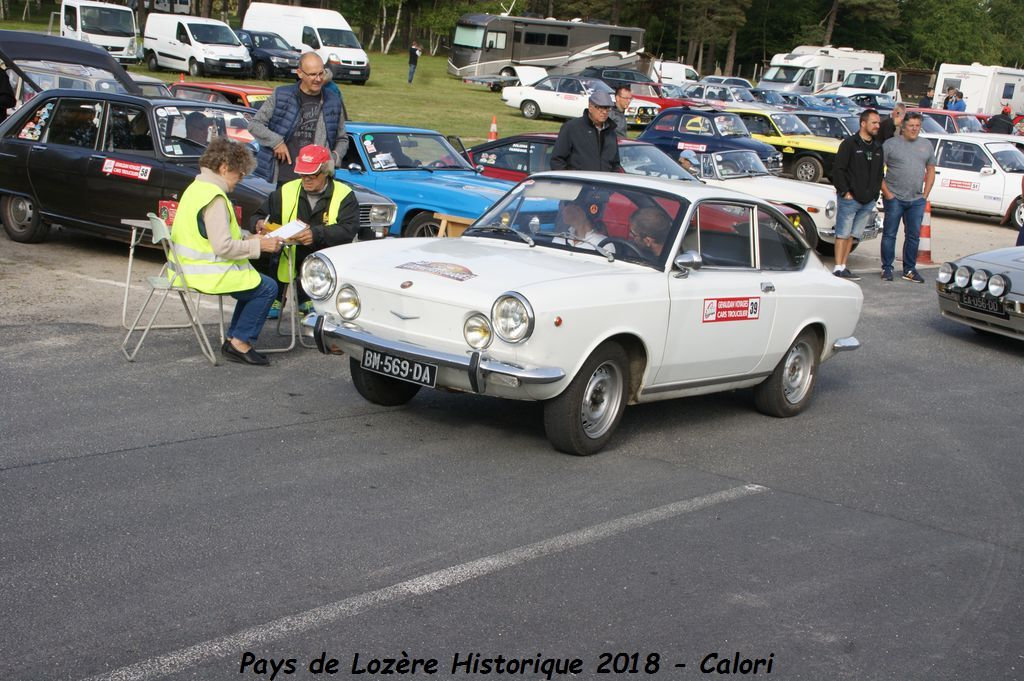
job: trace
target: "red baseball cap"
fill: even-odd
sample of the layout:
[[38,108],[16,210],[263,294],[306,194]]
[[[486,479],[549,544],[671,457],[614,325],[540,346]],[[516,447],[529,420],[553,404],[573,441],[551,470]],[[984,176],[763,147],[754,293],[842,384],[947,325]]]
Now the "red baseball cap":
[[1010,114],[1012,110],[1010,106],[1004,106],[1002,110],[1003,115],[1004,114]]
[[301,175],[312,175],[318,173],[322,165],[331,160],[331,156],[330,152],[327,148],[316,145],[307,145],[300,150],[294,165],[294,173]]

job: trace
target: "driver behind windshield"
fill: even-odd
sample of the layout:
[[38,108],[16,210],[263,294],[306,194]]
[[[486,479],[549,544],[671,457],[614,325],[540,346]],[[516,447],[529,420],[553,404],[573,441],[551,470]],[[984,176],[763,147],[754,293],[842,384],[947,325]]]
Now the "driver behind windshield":
[[671,222],[667,214],[659,208],[654,207],[640,208],[630,217],[629,226],[629,234],[631,241],[645,257],[651,260],[659,260],[669,233]]
[[564,244],[568,243],[573,246],[587,248],[600,245],[608,236],[595,226],[588,213],[588,205],[596,209],[598,205],[585,202],[574,201],[563,205],[559,215],[559,220],[576,239],[566,239],[561,237],[554,239],[552,243]]
[[186,115],[186,138],[205,147],[209,144],[210,138],[210,120],[206,115],[201,112],[196,111]]

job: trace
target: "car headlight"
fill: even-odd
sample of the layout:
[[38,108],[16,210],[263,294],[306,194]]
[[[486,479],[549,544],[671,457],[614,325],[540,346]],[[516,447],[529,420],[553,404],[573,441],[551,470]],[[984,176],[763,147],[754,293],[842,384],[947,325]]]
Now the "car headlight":
[[493,337],[491,324],[489,319],[483,314],[477,313],[470,316],[464,324],[464,336],[466,341],[469,346],[477,350],[481,350],[487,348],[490,344]]
[[351,321],[359,316],[361,309],[360,301],[357,292],[353,286],[346,284],[340,288],[336,301],[336,307],[340,316],[347,321]]
[[1012,288],[1010,281],[1006,276],[999,274],[990,277],[988,281],[988,291],[991,296],[996,297],[1001,297]]
[[369,216],[370,225],[382,225],[389,226],[394,222],[395,216],[395,206],[389,205],[374,205],[370,207]]
[[131,53],[136,53],[136,42],[134,38],[131,38],[128,43],[127,47],[124,52]]
[[277,57],[271,57],[272,63],[278,66],[287,66],[289,61],[285,58]]
[[336,283],[336,274],[333,266],[327,258],[318,254],[313,254],[305,259],[301,268],[301,276],[303,288],[312,299],[323,300],[329,297],[334,290]]
[[947,284],[952,281],[956,268],[955,263],[945,262],[940,267],[936,277],[938,282],[942,284]]
[[836,201],[830,200],[825,207],[825,211],[826,217],[830,219],[835,217],[837,210],[837,206]]
[[335,53],[331,53],[329,56],[329,61],[332,62],[336,63],[340,63],[340,58]]
[[961,266],[956,269],[954,276],[954,282],[957,287],[961,288],[965,288],[970,284],[973,272],[973,269],[967,266]]
[[534,328],[534,316],[532,308],[524,296],[515,292],[508,292],[499,297],[492,306],[491,317],[496,335],[505,342],[512,343],[519,343],[529,338]]
[[989,277],[989,273],[986,270],[980,269],[979,270],[975,270],[971,277],[970,284],[972,289],[978,292],[983,292],[987,289]]

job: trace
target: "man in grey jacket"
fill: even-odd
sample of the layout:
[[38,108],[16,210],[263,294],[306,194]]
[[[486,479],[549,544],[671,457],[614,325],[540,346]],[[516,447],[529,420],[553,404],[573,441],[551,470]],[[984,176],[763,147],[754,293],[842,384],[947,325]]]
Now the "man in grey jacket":
[[633,98],[631,90],[628,86],[618,86],[615,91],[614,105],[609,111],[609,119],[615,123],[615,131],[618,138],[627,138],[628,125],[625,116],[625,111],[629,106]]

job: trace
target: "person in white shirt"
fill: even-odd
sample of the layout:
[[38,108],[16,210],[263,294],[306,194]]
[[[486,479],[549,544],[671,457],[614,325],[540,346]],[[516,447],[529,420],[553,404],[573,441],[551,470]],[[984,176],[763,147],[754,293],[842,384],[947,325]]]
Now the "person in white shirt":
[[561,208],[560,219],[573,235],[574,239],[559,238],[553,239],[554,243],[571,245],[580,248],[590,248],[601,244],[607,235],[596,229],[594,224],[588,216],[584,207],[577,203],[567,203]]

